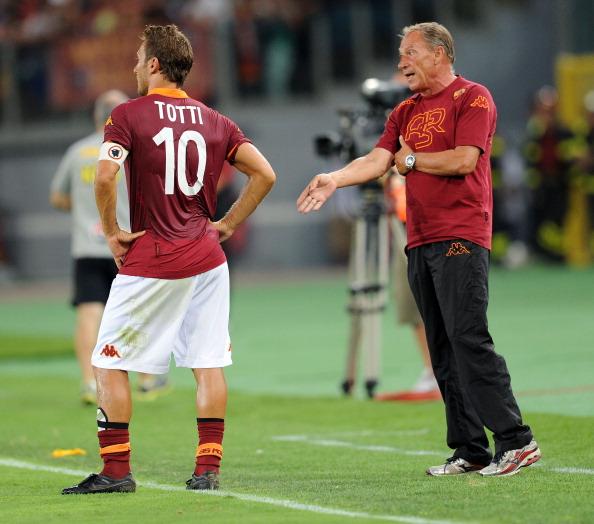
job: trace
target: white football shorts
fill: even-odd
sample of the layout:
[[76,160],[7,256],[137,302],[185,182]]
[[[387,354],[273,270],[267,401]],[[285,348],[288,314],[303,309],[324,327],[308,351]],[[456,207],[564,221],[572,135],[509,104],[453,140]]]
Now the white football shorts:
[[167,374],[171,354],[173,353],[177,367],[198,368],[213,368],[224,367],[232,364],[230,338],[228,329],[229,315],[229,280],[228,267],[225,263],[207,272],[187,278],[170,280],[123,275],[117,275],[113,282],[100,327],[96,346],[92,356],[92,364],[98,368],[115,369],[156,374]]

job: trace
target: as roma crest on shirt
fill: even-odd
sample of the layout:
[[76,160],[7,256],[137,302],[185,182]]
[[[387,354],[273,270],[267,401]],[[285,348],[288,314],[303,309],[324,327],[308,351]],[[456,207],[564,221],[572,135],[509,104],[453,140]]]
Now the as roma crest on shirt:
[[471,103],[470,107],[476,107],[483,108],[489,110],[490,108],[489,103],[486,97],[482,95],[480,95]]
[[115,160],[119,160],[123,155],[123,148],[120,146],[116,144],[116,145],[111,146],[108,151],[108,153],[109,157]]
[[466,89],[467,88],[461,88],[453,93],[453,99],[456,100],[465,93]]

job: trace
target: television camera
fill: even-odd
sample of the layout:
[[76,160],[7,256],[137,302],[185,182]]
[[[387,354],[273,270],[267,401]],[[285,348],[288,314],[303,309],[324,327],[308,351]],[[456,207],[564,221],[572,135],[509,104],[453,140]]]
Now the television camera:
[[[386,289],[388,282],[389,251],[388,226],[382,185],[376,180],[361,185],[361,203],[353,224],[349,260],[349,301],[348,308],[351,318],[345,377],[340,387],[345,395],[351,395],[354,388],[359,354],[363,352],[364,364],[365,390],[369,398],[373,398],[378,382],[381,346],[381,315],[386,305]],[[361,94],[367,105],[362,109],[339,109],[339,131],[320,134],[313,139],[317,156],[327,158],[338,158],[346,164],[370,151],[383,131],[386,119],[392,109],[409,95],[408,88],[394,82],[369,78],[361,84]]]

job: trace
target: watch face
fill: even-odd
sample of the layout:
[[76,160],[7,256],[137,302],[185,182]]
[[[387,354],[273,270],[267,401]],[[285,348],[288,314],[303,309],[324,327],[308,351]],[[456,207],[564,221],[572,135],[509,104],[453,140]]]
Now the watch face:
[[405,163],[406,167],[411,168],[414,166],[416,158],[412,155],[408,155],[405,159]]

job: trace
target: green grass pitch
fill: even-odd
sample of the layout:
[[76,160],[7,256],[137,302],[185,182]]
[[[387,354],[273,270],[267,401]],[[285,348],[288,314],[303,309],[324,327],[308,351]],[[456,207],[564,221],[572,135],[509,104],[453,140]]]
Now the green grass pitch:
[[[69,338],[73,316],[66,303],[68,297],[27,300],[0,299],[0,522],[158,522],[261,523],[341,522],[472,523],[594,523],[594,372],[593,271],[573,271],[542,267],[513,272],[492,271],[490,325],[498,351],[506,357],[525,420],[532,426],[544,454],[541,462],[513,477],[484,479],[475,474],[443,480],[424,476],[424,469],[450,456],[445,444],[443,408],[439,402],[416,404],[377,403],[364,400],[360,386],[354,399],[341,398],[337,393],[343,370],[348,329],[345,281],[338,277],[301,282],[264,284],[242,280],[233,297],[232,332],[235,365],[228,369],[230,392],[221,493],[216,495],[187,492],[182,488],[192,469],[196,442],[192,379],[188,370],[172,370],[173,392],[153,402],[137,402],[131,426],[132,463],[139,486],[137,494],[61,497],[58,492],[99,467],[94,409],[78,405],[78,373]],[[403,389],[413,384],[421,365],[409,329],[394,324],[391,309],[384,317],[383,364],[380,391]],[[55,459],[50,454],[55,448],[84,448],[89,454]]]

